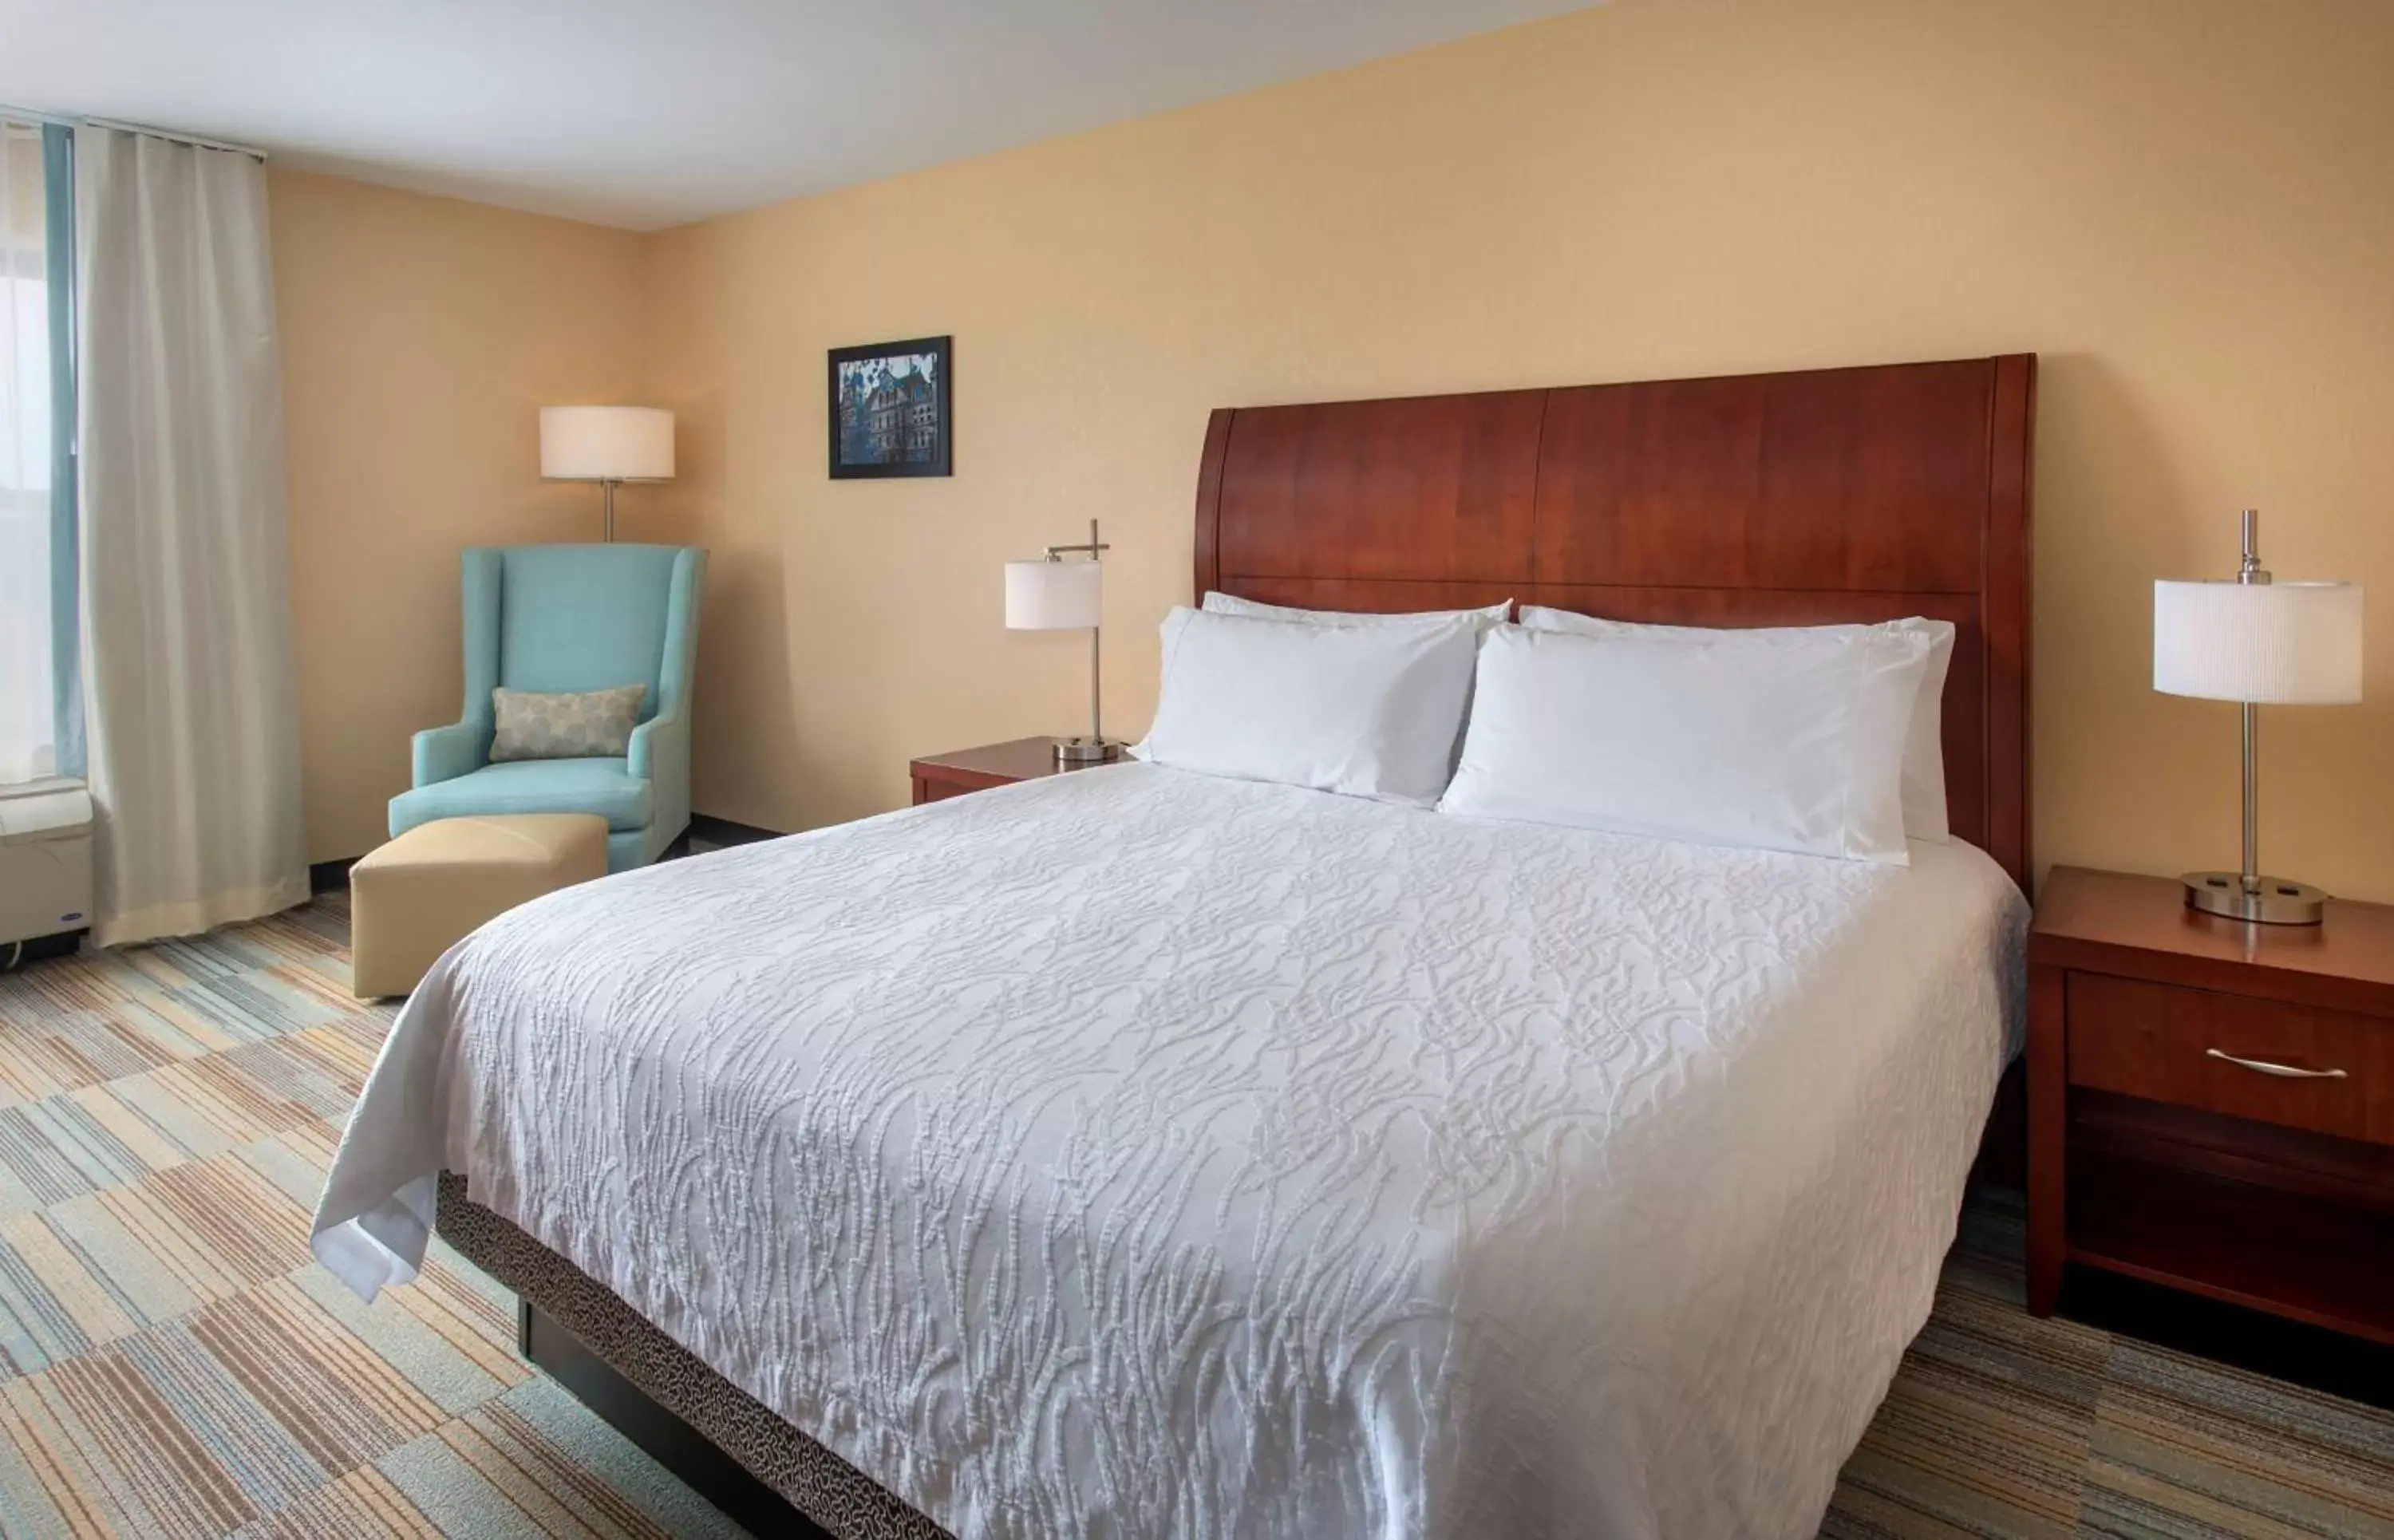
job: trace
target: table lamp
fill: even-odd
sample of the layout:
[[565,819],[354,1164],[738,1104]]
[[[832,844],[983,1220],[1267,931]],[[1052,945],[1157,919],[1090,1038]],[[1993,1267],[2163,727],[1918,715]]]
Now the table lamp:
[[549,406],[540,410],[541,473],[545,479],[597,480],[604,487],[603,539],[613,542],[615,488],[625,481],[668,481],[675,477],[674,415],[664,409],[625,406]]
[[2242,515],[2242,563],[2234,581],[2157,581],[2154,586],[2153,688],[2165,693],[2241,703],[2243,752],[2243,849],[2241,872],[2197,872],[2184,875],[2187,905],[2199,911],[2241,920],[2280,924],[2319,924],[2328,894],[2310,885],[2259,874],[2257,851],[2256,706],[2263,704],[2349,704],[2362,698],[2362,589],[2359,585],[2337,582],[2274,583],[2256,555],[2256,513],[2247,508]]
[[[1055,759],[1063,764],[1097,763],[1118,758],[1123,745],[1103,737],[1100,718],[1101,555],[1109,546],[1099,540],[1098,520],[1092,520],[1086,544],[1049,546],[1042,559],[1005,563],[1006,625],[1008,629],[1032,631],[1088,629],[1091,646],[1091,731],[1088,736],[1060,739],[1054,745]],[[1064,561],[1067,554],[1087,554],[1088,561]]]

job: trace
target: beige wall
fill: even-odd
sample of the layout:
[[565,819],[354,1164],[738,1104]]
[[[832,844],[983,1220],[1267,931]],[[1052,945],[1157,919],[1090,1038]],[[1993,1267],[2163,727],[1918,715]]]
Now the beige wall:
[[[1116,546],[1109,580],[1109,728],[1135,734],[1152,707],[1155,619],[1188,592],[1192,482],[1207,408],[1231,404],[2034,350],[2044,355],[2037,486],[2036,810],[2038,857],[2165,872],[2235,860],[2233,709],[2148,691],[2149,581],[2230,569],[2235,507],[2256,502],[2279,573],[2361,578],[2376,588],[2369,705],[2266,714],[2265,849],[2270,865],[2354,895],[2394,899],[2394,7],[2370,0],[1622,0],[1598,10],[1242,98],[645,238],[278,170],[274,184],[311,854],[354,855],[380,838],[383,800],[406,783],[406,732],[456,710],[455,551],[472,542],[587,537],[595,492],[537,481],[534,408],[549,401],[647,399],[682,413],[680,482],[627,494],[625,533],[715,548],[698,695],[697,807],[770,827],[809,827],[898,804],[912,754],[1081,724],[1086,654],[1075,638],[1004,632],[997,566],[1101,518]],[[939,331],[957,336],[957,477],[834,484],[824,478],[824,349]]]
[[275,168],[270,188],[288,454],[295,637],[301,700],[304,783],[310,860],[357,856],[386,837],[386,800],[408,786],[411,731],[457,718],[461,683],[458,552],[468,545],[596,537],[598,489],[538,481],[536,408],[545,403],[633,400],[638,393],[641,253],[638,235]]
[[[647,249],[647,388],[683,414],[683,479],[660,504],[655,530],[716,548],[699,690],[697,804],[705,812],[785,828],[844,819],[900,803],[910,754],[1079,724],[1086,665],[1076,638],[1005,633],[997,566],[1103,518],[1116,548],[1110,573],[1110,728],[1136,731],[1152,708],[1155,620],[1188,593],[1193,480],[1206,409],[1217,405],[2036,350],[2044,357],[2038,444],[2035,813],[2039,858],[2160,871],[2235,861],[2233,709],[2149,691],[2150,580],[2230,571],[2236,507],[2256,502],[2279,573],[2366,579],[2376,590],[2368,706],[2267,713],[2265,845],[2270,865],[2354,895],[2394,898],[2394,5],[2217,0],[1622,0],[1598,10],[1204,107],[664,233]],[[958,474],[951,480],[831,483],[824,478],[824,349],[943,331],[956,335]]]

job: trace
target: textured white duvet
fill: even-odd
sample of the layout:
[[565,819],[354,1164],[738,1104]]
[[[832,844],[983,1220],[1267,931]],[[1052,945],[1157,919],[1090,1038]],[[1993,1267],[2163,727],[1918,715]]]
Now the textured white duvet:
[[1457,817],[1128,764],[1043,781],[609,878],[514,910],[450,952],[405,1008],[354,1114],[317,1215],[317,1255],[362,1293],[414,1275],[442,1166],[735,1382],[962,1535],[1807,1536],[1926,1310],[2016,1014],[2022,899],[1970,846],[1915,845],[1908,870]]

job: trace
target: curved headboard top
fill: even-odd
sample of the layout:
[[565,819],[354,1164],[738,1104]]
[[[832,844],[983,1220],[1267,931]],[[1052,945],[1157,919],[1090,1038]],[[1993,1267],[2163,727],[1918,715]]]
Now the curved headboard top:
[[1914,614],[1953,621],[1958,628],[1941,728],[1953,831],[1985,849],[2026,889],[2030,858],[2029,757],[2030,511],[2035,357],[2007,357],[1680,380],[1217,410],[1209,422],[1197,494],[1195,586],[1277,603],[1375,612],[1484,605],[1509,599],[1628,620],[1728,626],[1877,621]]

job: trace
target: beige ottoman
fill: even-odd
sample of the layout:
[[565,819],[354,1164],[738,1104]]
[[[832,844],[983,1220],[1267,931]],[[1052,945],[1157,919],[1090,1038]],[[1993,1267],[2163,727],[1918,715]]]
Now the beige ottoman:
[[356,862],[350,872],[353,992],[362,998],[408,994],[447,948],[498,915],[535,897],[606,874],[607,822],[588,813],[448,818],[418,825]]

